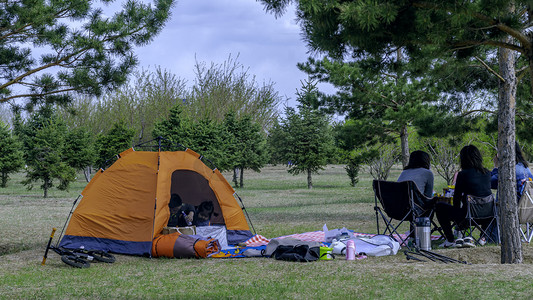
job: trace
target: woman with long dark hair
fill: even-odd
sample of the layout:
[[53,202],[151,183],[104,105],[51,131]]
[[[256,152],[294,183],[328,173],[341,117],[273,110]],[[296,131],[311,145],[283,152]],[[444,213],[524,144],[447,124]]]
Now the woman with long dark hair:
[[465,241],[461,239],[454,240],[454,236],[452,230],[453,221],[458,224],[465,220],[467,212],[467,195],[478,197],[484,197],[492,195],[491,186],[491,176],[490,171],[483,166],[481,153],[478,148],[473,145],[466,145],[460,152],[460,163],[461,171],[458,173],[455,188],[453,199],[453,206],[447,203],[440,202],[436,204],[435,214],[444,233],[446,240],[441,246],[445,248],[452,247],[473,247],[474,245],[471,240]]
[[404,169],[400,175],[397,181],[399,182],[406,181],[413,181],[417,186],[420,192],[422,192],[426,197],[431,198],[433,195],[434,175],[430,169],[430,158],[429,154],[423,151],[418,150],[412,152],[409,158],[408,165]]

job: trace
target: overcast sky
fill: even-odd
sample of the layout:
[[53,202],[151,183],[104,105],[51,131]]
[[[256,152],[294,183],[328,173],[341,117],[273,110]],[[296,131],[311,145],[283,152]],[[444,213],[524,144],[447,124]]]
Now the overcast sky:
[[195,57],[200,62],[222,64],[230,56],[235,57],[239,55],[238,62],[248,69],[249,75],[255,75],[258,83],[273,82],[280,95],[290,98],[289,106],[294,106],[296,89],[301,87],[300,81],[307,78],[306,74],[298,70],[295,64],[308,60],[307,48],[300,35],[300,27],[296,24],[294,10],[288,11],[283,17],[276,19],[272,14],[264,12],[263,5],[254,0],[179,0],[172,11],[172,16],[163,30],[150,45],[140,48],[136,51],[142,67],[150,67],[159,66],[188,81],[188,87],[194,83],[194,73]]

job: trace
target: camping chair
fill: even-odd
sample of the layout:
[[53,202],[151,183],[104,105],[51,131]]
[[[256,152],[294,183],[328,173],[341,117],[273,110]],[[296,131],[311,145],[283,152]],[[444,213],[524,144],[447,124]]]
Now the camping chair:
[[[413,181],[395,182],[379,180],[373,180],[373,186],[375,197],[375,207],[377,227],[378,234],[388,235],[402,245],[409,247],[407,240],[414,235],[414,223],[417,217],[429,217],[434,228],[438,228],[432,219],[433,215],[433,201],[423,195]],[[407,236],[403,238],[397,230],[404,222],[410,222],[410,228]],[[380,215],[385,224],[385,228],[381,233],[379,225]]]
[[[467,195],[467,214],[464,220],[458,224],[456,224],[458,229],[463,232],[463,235],[471,237],[477,245],[482,245],[480,241],[485,236],[486,241],[498,244],[500,243],[499,235],[499,228],[496,201],[495,203],[495,198],[492,194],[485,197],[479,197]],[[489,231],[490,227],[496,230],[496,237],[491,235]],[[474,237],[473,234],[477,229],[480,232],[479,237]]]
[[533,181],[525,181],[524,186],[520,200],[518,206],[518,211],[520,227],[520,232],[522,237],[525,242],[530,243],[533,237]]

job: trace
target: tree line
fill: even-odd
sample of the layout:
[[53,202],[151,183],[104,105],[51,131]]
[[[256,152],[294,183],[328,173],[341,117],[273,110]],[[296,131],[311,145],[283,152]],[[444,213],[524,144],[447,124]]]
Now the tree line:
[[[315,173],[326,164],[333,161],[334,144],[332,125],[325,114],[302,103],[298,111],[287,107],[285,118],[278,115],[278,101],[271,86],[256,86],[247,77],[243,81],[242,74],[221,78],[213,76],[209,79],[218,81],[215,91],[205,86],[216,86],[203,79],[202,87],[195,86],[194,90],[202,99],[190,95],[182,100],[179,96],[185,91],[175,88],[181,86],[181,81],[168,72],[158,69],[152,73],[145,71],[134,79],[136,85],[127,85],[101,99],[89,101],[85,98],[76,99],[69,105],[41,105],[31,112],[15,109],[10,124],[2,124],[0,131],[0,144],[4,150],[0,153],[1,186],[6,187],[10,174],[21,170],[25,172],[24,184],[30,189],[38,183],[46,198],[51,187],[66,189],[75,178],[76,173],[83,171],[89,182],[91,169],[106,168],[114,162],[117,154],[135,145],[141,146],[153,139],[162,138],[171,146],[163,150],[183,150],[181,146],[192,149],[208,159],[221,171],[233,171],[235,187],[244,187],[244,170],[259,171],[267,163],[290,163],[289,172],[296,174],[303,171],[308,172],[308,186],[312,188],[311,173]],[[303,87],[298,99],[303,99],[317,93],[316,87]],[[247,86],[250,90],[243,97],[241,87]],[[220,65],[211,65],[212,69],[219,70]]]
[[[316,174],[329,163],[344,164],[352,187],[358,183],[361,168],[366,167],[373,178],[387,180],[392,167],[402,160],[401,139],[388,138],[377,138],[370,142],[366,137],[366,129],[356,120],[349,118],[341,122],[335,122],[322,110],[312,107],[321,96],[315,80],[302,81],[302,86],[297,92],[298,107],[286,107],[283,115],[278,116],[270,121],[272,125],[266,125],[248,114],[241,112],[240,116],[231,109],[220,119],[213,116],[200,118],[190,113],[190,104],[185,101],[177,101],[175,105],[164,111],[154,120],[145,115],[144,124],[151,124],[150,139],[163,138],[171,147],[164,150],[182,150],[182,146],[194,150],[208,159],[221,171],[234,171],[233,182],[236,187],[244,187],[244,170],[252,170],[258,172],[268,163],[286,165],[288,172],[295,175],[302,173],[307,174],[307,188],[312,188],[312,174]],[[12,119],[12,126],[5,125],[0,127],[0,164],[1,186],[5,188],[10,174],[24,169],[26,177],[23,183],[30,188],[38,182],[46,197],[50,188],[66,189],[77,173],[83,171],[89,182],[91,169],[106,168],[113,163],[119,153],[133,146],[145,144],[149,140],[140,140],[137,130],[123,118],[118,117],[107,125],[110,129],[94,132],[90,122],[85,124],[79,119],[94,120],[93,113],[100,114],[99,109],[82,118],[81,111],[69,112],[80,107],[75,105],[70,107],[52,106],[43,106],[24,119],[19,110]],[[408,127],[408,141],[412,149],[424,150],[431,154],[433,170],[450,184],[458,167],[458,154],[461,147],[467,144],[476,144],[484,154],[486,167],[490,167],[497,148],[495,131],[489,125],[495,122],[489,115],[471,125],[470,129],[445,138],[437,136],[424,136],[422,131],[412,126]],[[119,116],[121,111],[111,110],[106,112]],[[168,95],[163,91],[156,91],[157,95]],[[121,96],[124,91],[120,90],[116,93]],[[154,75],[161,74],[159,68]],[[531,148],[524,144],[526,150]],[[164,100],[153,100],[159,103]],[[275,105],[271,110],[276,111]]]

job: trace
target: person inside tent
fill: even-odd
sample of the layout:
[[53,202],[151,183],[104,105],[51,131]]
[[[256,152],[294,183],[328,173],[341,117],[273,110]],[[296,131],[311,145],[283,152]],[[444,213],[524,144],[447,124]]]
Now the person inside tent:
[[169,203],[170,215],[169,220],[166,226],[173,227],[182,227],[191,226],[196,212],[195,207],[187,203],[183,203],[181,198],[178,194],[174,193],[171,196]]
[[200,205],[196,207],[196,217],[193,223],[197,226],[209,226],[211,217],[214,211],[214,209],[213,202],[207,200],[200,203]]

